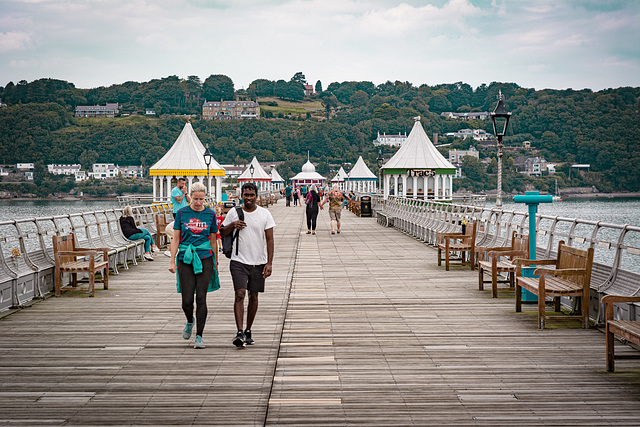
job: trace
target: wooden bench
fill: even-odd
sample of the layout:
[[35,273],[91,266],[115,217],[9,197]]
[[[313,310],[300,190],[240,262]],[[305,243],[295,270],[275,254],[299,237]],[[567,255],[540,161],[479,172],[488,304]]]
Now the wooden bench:
[[[464,233],[437,233],[436,236],[438,252],[438,266],[441,266],[442,256],[443,251],[445,255],[445,266],[447,272],[451,264],[450,255],[451,252],[461,252],[461,260],[460,265],[469,265],[472,271],[475,267],[475,243],[477,223],[474,221],[466,224]],[[465,262],[465,253],[469,253],[469,262]]]
[[[622,338],[637,345],[640,345],[640,321],[624,320],[614,320],[614,303],[627,303],[640,302],[640,296],[626,296],[608,295],[602,298],[602,302],[606,307],[606,363],[607,371],[614,372],[615,356],[615,349],[614,334]],[[622,356],[618,355],[617,359],[628,358],[637,358],[637,356]]]
[[155,240],[156,246],[159,248],[168,242],[167,235],[166,237],[165,230],[169,222],[166,219],[166,213],[160,213],[155,215],[155,219],[157,234],[156,232]]
[[[582,297],[582,309],[579,315],[568,315],[559,317],[581,317],[584,328],[588,328],[590,283],[594,252],[593,247],[585,250],[565,245],[564,241],[560,241],[558,246],[557,259],[530,260],[524,259],[516,259],[512,262],[517,265],[516,280],[516,312],[521,312],[522,296],[521,288],[524,288],[538,296],[538,327],[543,330],[545,326],[545,319],[558,316],[547,316],[545,312],[545,297],[554,297],[555,312],[560,312],[560,297],[566,297],[575,296]],[[556,269],[542,268],[536,268],[533,274],[539,277],[522,277],[520,268],[524,265],[553,265]]]
[[[53,245],[55,265],[55,295],[60,296],[61,290],[72,289],[77,286],[77,273],[88,273],[89,277],[89,296],[93,298],[94,294],[95,273],[101,270],[104,289],[108,289],[108,279],[109,275],[108,258],[108,248],[100,248],[96,249],[84,248],[79,248],[75,246],[75,235],[72,233],[68,235],[58,236],[53,236]],[[71,273],[70,287],[61,287],[62,273]],[[96,259],[102,255],[102,260]],[[78,257],[85,257],[85,259],[78,259]]]
[[[497,283],[509,283],[509,288],[513,289],[515,285],[515,280],[516,266],[512,261],[517,258],[527,258],[528,254],[529,236],[513,231],[511,239],[511,245],[502,247],[477,247],[478,257],[478,283],[480,292],[484,290],[484,283],[490,283],[484,280],[484,272],[487,271],[491,273],[492,297],[497,299],[498,288]],[[498,273],[506,273],[508,277],[507,280],[497,280]],[[484,255],[487,259],[479,260]],[[504,258],[500,260],[497,258]]]

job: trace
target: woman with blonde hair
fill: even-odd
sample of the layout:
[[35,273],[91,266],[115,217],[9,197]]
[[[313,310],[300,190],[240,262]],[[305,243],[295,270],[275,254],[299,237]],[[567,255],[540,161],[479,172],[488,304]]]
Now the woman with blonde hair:
[[[216,235],[218,231],[215,212],[204,205],[206,188],[202,183],[196,182],[190,187],[191,199],[190,205],[176,211],[171,244],[171,259],[169,271],[177,274],[177,291],[182,295],[182,308],[186,318],[186,325],[183,330],[182,335],[186,341],[191,337],[193,327],[196,322],[196,336],[194,348],[200,349],[205,347],[202,337],[208,313],[206,301],[207,293],[219,289],[220,285],[218,275],[216,258],[217,254],[217,242]],[[195,294],[195,313],[194,317],[194,292]]]
[[119,220],[122,232],[125,237],[130,240],[145,240],[145,252],[143,256],[146,260],[150,261],[154,260],[151,254],[151,248],[156,252],[160,252],[154,242],[151,233],[146,229],[142,228],[138,228],[133,217],[133,214],[131,206],[127,206],[123,209],[123,213]]

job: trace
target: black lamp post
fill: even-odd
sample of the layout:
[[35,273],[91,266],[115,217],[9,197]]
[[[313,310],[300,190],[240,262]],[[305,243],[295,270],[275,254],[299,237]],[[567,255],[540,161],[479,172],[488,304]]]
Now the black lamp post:
[[497,138],[497,146],[498,150],[497,157],[498,165],[497,190],[496,207],[502,207],[502,159],[503,155],[502,151],[503,147],[502,140],[506,132],[511,113],[508,112],[504,104],[504,97],[499,90],[498,103],[495,108],[490,114],[493,126],[494,134]]
[[380,192],[382,189],[381,181],[382,177],[382,167],[384,159],[381,152],[381,149],[379,149],[378,157],[376,159],[378,167],[378,188]]
[[211,195],[210,187],[209,170],[210,165],[212,160],[212,156],[207,144],[205,151],[203,155],[204,160],[207,167],[207,190],[209,195]]
[[255,168],[254,167],[252,163],[249,168],[249,169],[251,176],[251,181],[253,184],[253,176]]

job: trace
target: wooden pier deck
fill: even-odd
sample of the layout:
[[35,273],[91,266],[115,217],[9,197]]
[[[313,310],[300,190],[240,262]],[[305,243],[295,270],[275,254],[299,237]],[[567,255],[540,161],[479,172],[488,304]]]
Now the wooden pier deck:
[[[391,228],[382,228],[372,218],[360,218],[343,211],[343,234],[330,236],[327,211],[321,211],[317,235],[304,235],[303,208],[286,207],[281,203],[270,208],[276,221],[276,256],[273,276],[268,280],[253,330],[257,345],[239,350],[230,343],[235,331],[232,308],[233,294],[226,257],[221,262],[222,289],[208,296],[209,315],[204,337],[206,349],[197,350],[180,336],[184,321],[173,276],[168,272],[168,258],[162,256],[110,278],[110,290],[97,290],[93,299],[78,291],[44,301],[0,319],[0,425],[241,425],[491,425],[640,425],[640,361],[619,361],[615,374],[605,373],[605,335],[596,329],[584,330],[566,322],[542,331],[537,329],[535,313],[515,313],[513,296],[492,299],[489,291],[477,291],[477,273],[456,267],[449,272],[437,266],[436,251]],[[621,345],[617,353],[636,352]]]

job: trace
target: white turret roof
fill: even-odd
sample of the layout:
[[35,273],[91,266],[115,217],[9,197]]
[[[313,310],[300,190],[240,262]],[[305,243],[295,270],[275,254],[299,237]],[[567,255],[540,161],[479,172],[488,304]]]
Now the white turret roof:
[[[187,175],[192,175],[197,171],[206,171],[207,167],[203,156],[205,148],[197,136],[190,123],[186,123],[182,131],[173,145],[163,157],[150,168],[150,175],[166,175],[165,171],[173,171],[172,174],[179,174],[183,172]],[[209,167],[210,171],[223,171],[214,175],[224,175],[224,169],[213,157]]]
[[344,171],[343,167],[340,167],[339,171],[331,181],[332,182],[344,182],[346,177],[347,177],[347,173]]
[[419,117],[417,117],[412,130],[406,140],[401,147],[391,159],[384,165],[382,169],[416,169],[420,168],[439,169],[455,169],[455,166],[450,163],[435,147],[425,132],[420,122]]
[[362,156],[359,157],[356,163],[349,173],[348,176],[349,179],[377,179],[376,175],[372,173],[363,160]]
[[[255,156],[254,156],[250,164],[242,173],[238,178],[238,180],[271,180],[270,176],[262,167]],[[250,168],[252,164],[254,168],[253,175],[251,173]]]
[[292,180],[327,180],[324,177],[315,171],[315,166],[308,160],[302,167],[302,171],[292,178]]
[[274,168],[271,173],[271,181],[280,183],[280,182],[284,183],[285,181],[280,175],[275,168]]

